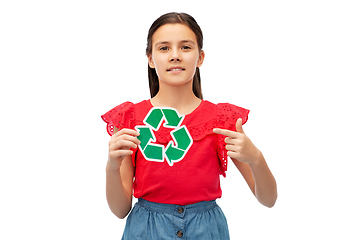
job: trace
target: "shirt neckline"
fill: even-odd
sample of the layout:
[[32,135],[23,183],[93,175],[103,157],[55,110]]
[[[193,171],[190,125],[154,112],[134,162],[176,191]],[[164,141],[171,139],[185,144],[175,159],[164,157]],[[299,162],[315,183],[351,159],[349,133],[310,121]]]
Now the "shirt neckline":
[[[205,100],[201,100],[201,103],[191,112],[187,114],[182,114],[180,115],[188,116],[194,114],[198,111],[199,111],[200,107],[201,109],[205,102]],[[152,108],[154,107],[151,102],[149,98],[147,101],[148,105]]]

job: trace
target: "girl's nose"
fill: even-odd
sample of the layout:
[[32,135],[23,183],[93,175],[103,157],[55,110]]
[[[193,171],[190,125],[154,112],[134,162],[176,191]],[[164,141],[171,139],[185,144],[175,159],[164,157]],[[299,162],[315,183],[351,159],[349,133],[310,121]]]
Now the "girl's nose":
[[171,62],[180,62],[181,61],[180,58],[173,58],[172,57]]
[[181,62],[181,58],[178,52],[179,51],[174,50],[176,51],[173,51],[171,56],[170,58],[170,62]]

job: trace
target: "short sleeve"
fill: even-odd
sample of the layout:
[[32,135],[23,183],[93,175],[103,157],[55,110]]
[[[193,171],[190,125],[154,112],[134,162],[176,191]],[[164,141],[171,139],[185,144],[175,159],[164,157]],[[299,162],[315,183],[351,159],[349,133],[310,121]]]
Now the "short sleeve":
[[243,126],[247,121],[248,119],[249,110],[232,104],[226,103],[221,103],[217,105],[217,115],[219,126],[219,127],[230,130],[235,131],[236,131],[236,122],[238,118],[242,118],[242,122]]
[[112,109],[100,117],[107,123],[107,131],[110,136],[112,136],[114,132],[114,127],[119,128],[117,129],[128,128],[133,129],[135,126],[135,108],[133,103],[129,102],[125,102],[121,104]]
[[[234,105],[227,103],[221,103],[217,105],[217,113],[218,127],[223,129],[227,129],[232,131],[236,131],[236,122],[238,118],[242,119],[243,126],[248,120],[248,115],[250,111],[247,109]],[[218,134],[218,155],[220,162],[220,174],[225,177],[227,169],[228,159],[226,147],[226,143],[224,142],[225,136]]]

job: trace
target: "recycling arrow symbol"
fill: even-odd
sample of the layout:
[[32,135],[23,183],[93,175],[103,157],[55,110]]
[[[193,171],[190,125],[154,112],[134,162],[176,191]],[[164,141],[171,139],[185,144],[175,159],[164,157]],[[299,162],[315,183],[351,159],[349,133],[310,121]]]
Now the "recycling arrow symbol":
[[[143,121],[145,125],[136,126],[135,129],[139,131],[140,135],[137,137],[141,141],[139,148],[146,160],[158,162],[163,162],[166,160],[169,166],[173,166],[174,163],[182,160],[193,143],[193,140],[185,125],[181,126],[185,116],[178,113],[176,109],[170,108],[160,108],[154,107],[149,112]],[[153,131],[158,131],[164,119],[165,120],[164,127],[173,128],[170,134],[173,140],[168,143],[166,147],[156,143],[156,138]]]

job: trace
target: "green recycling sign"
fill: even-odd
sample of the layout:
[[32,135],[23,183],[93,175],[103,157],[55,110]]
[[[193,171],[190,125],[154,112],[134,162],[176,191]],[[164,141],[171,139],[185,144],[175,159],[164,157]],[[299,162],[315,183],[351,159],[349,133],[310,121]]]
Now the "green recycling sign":
[[[139,125],[134,128],[141,134],[137,137],[141,141],[139,148],[145,159],[149,161],[162,162],[166,160],[169,166],[173,166],[173,164],[182,160],[183,159],[193,143],[193,140],[186,126],[180,126],[186,116],[178,114],[177,109],[169,108],[163,108],[153,107],[148,113],[143,121],[145,125]],[[153,131],[158,131],[164,119],[165,120],[164,127],[175,129],[170,132],[172,139],[173,140],[168,143],[166,147],[160,144],[156,144],[156,139]]]

